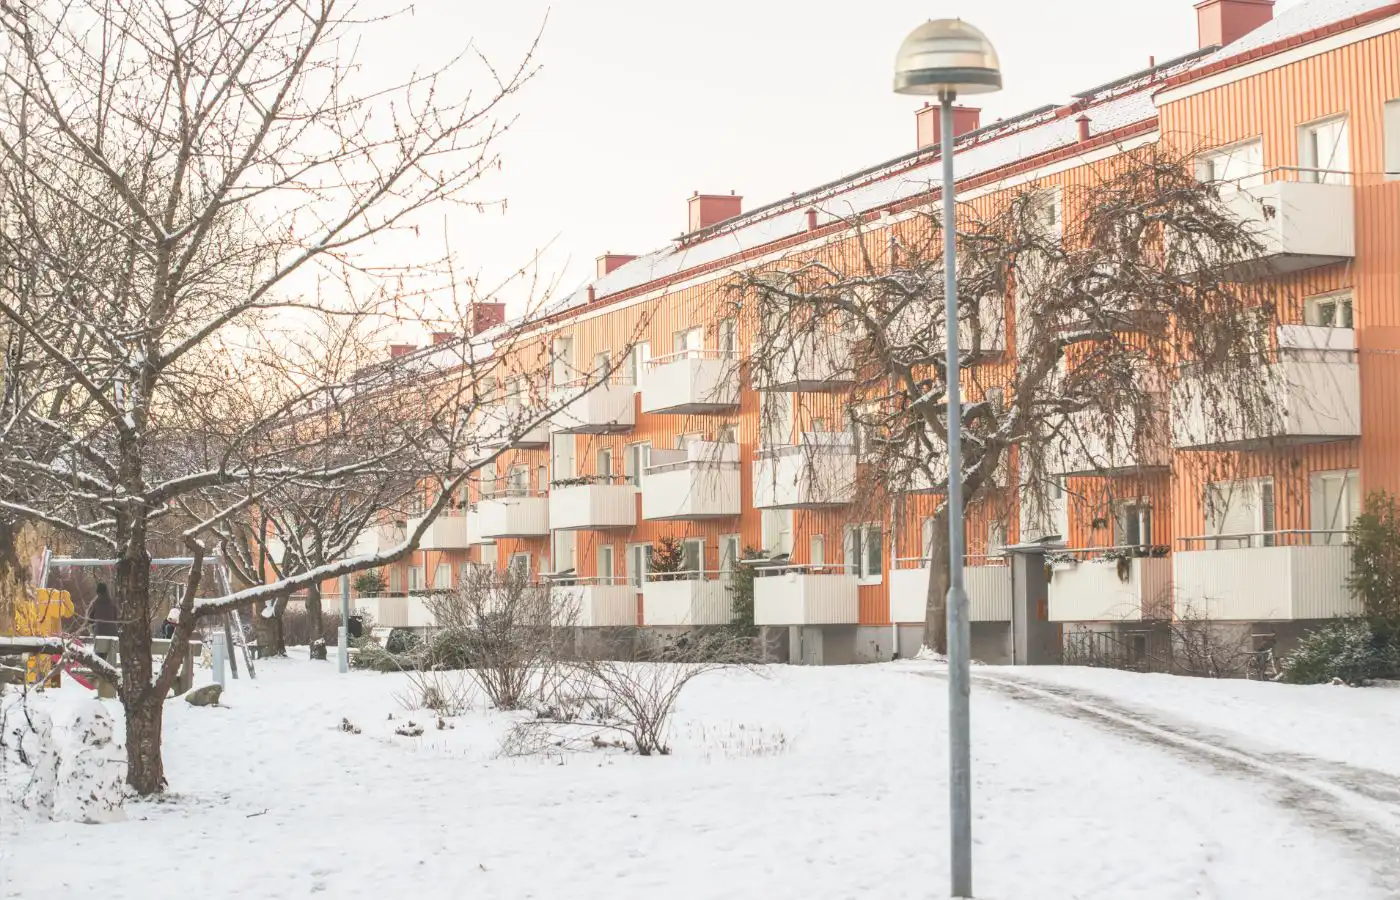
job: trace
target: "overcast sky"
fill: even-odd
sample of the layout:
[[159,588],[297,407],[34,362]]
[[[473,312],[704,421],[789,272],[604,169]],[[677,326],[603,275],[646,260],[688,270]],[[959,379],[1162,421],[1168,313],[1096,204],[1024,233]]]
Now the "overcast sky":
[[507,212],[453,216],[450,226],[452,246],[489,281],[548,245],[543,269],[571,290],[590,277],[597,254],[648,252],[684,230],[690,193],[738,191],[749,209],[914,148],[917,99],[890,92],[893,56],[904,35],[926,18],[962,15],[987,33],[1001,55],[1006,90],[980,99],[984,123],[1050,102],[1065,102],[1072,94],[1197,47],[1192,0],[982,0],[978,2],[713,0],[699,3],[616,0],[514,0],[506,3],[415,0],[412,13],[385,32],[396,39],[373,50],[425,61],[446,58],[472,41],[502,65],[517,58],[543,23],[540,76],[514,104],[521,120],[503,146],[504,168],[488,189],[509,199]]

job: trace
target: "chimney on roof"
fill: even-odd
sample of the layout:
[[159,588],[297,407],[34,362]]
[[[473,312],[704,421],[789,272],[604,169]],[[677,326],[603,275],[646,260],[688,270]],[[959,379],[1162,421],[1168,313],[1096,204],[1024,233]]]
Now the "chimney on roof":
[[586,292],[587,302],[591,304],[597,301],[596,292],[594,285],[588,284]]
[[391,359],[397,359],[407,355],[413,352],[418,348],[413,344],[392,344],[389,348]]
[[1075,119],[1078,126],[1078,141],[1085,142],[1089,140],[1091,135],[1090,126],[1091,121],[1087,114],[1082,114]]
[[455,333],[451,332],[446,332],[438,331],[433,333],[432,337],[434,346],[442,345],[453,342],[457,337]]
[[1194,5],[1197,13],[1199,47],[1204,48],[1216,45],[1227,45],[1272,20],[1274,0],[1202,0]]
[[740,215],[742,211],[742,198],[733,192],[729,195],[707,195],[696,192],[688,201],[689,223],[688,231],[693,232]]
[[815,231],[818,227],[818,210],[814,207],[806,209],[806,225],[808,231]]
[[[916,111],[917,149],[923,149],[940,143],[941,137],[940,107],[927,102],[924,106]],[[953,106],[953,129],[955,138],[980,127],[980,109],[960,106]]]
[[470,310],[470,319],[471,333],[475,335],[495,326],[503,323],[505,316],[505,304],[500,302],[484,303],[477,302],[472,304]]
[[607,252],[597,258],[596,278],[601,278],[623,265],[635,259],[636,255],[614,254]]

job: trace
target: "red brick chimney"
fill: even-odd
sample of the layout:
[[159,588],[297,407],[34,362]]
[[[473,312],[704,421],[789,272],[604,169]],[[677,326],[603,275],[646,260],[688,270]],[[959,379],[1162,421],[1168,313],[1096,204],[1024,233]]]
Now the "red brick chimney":
[[1078,141],[1085,142],[1089,140],[1091,135],[1091,118],[1086,114],[1082,114],[1075,119],[1078,127]]
[[473,303],[470,312],[470,323],[472,334],[478,334],[490,328],[503,323],[505,316],[505,303]]
[[1203,48],[1215,45],[1226,45],[1272,20],[1274,0],[1203,0],[1195,5],[1197,13],[1199,46]]
[[737,216],[742,213],[742,197],[736,196],[732,191],[730,195],[704,195],[697,192],[688,201],[689,223],[688,231],[696,231]]
[[416,345],[410,344],[392,344],[389,348],[391,359],[396,359],[407,355],[413,352],[417,349]]
[[[924,106],[916,111],[917,147],[921,149],[938,144],[941,139],[941,107],[926,102]],[[953,128],[955,138],[980,127],[980,108],[953,106]]]
[[623,265],[635,259],[636,255],[614,254],[609,252],[597,257],[596,277],[601,278]]
[[446,344],[452,342],[456,339],[457,335],[452,332],[433,332],[433,346]]

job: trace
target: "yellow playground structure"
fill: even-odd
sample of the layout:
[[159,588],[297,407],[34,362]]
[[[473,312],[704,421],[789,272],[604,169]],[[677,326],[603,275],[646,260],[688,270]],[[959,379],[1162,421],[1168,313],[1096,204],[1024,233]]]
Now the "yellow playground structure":
[[[12,618],[12,636],[25,637],[56,637],[62,635],[63,619],[73,617],[75,610],[70,593],[65,590],[40,588],[27,591],[26,596],[15,603]],[[31,684],[44,680],[57,685],[61,674],[52,668],[57,657],[32,653],[28,658],[26,681]]]

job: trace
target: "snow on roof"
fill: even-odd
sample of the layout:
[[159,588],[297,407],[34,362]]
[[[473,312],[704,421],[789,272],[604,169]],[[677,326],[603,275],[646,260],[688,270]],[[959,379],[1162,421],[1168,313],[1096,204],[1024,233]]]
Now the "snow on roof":
[[1395,0],[1306,0],[1278,12],[1272,20],[1220,49],[1199,63],[1205,65],[1238,55],[1308,31],[1392,4]]
[[[937,147],[926,151],[910,153],[830,185],[761,208],[636,258],[601,277],[587,282],[562,299],[510,324],[515,326],[585,305],[590,284],[598,298],[622,292],[807,230],[807,209],[816,208],[819,224],[874,210],[929,192],[939,179]],[[1270,22],[1215,52],[1196,52],[1076,95],[1095,135],[1156,118],[1151,88],[1173,75],[1387,5],[1395,0],[1306,0],[1283,11]],[[982,128],[958,139],[955,149],[955,177],[961,181],[1078,142],[1078,127],[1074,116],[1058,114],[1061,108],[1051,105]]]

